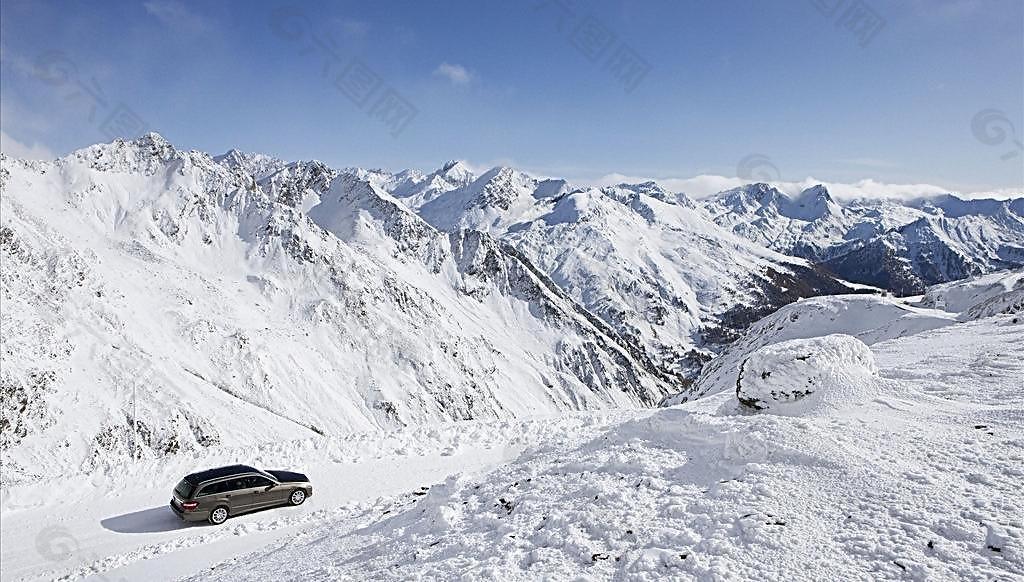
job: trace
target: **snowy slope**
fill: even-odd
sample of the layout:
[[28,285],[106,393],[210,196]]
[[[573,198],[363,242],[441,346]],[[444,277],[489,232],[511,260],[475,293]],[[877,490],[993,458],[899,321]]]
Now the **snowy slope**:
[[[875,369],[858,381],[859,393],[795,415],[745,411],[730,391],[668,409],[569,414],[529,420],[478,420],[333,437],[312,436],[255,446],[220,446],[128,463],[89,479],[71,476],[3,488],[0,574],[5,580],[174,578],[250,580],[421,579],[665,579],[910,579],[1013,580],[1024,576],[1024,526],[1019,519],[1019,490],[1024,487],[1021,377],[1024,326],[1003,315],[877,343],[870,348]],[[165,508],[170,487],[186,471],[233,462],[300,469],[312,476],[317,492],[304,506],[234,517],[222,527],[184,525]],[[41,488],[63,492],[57,496],[34,495]]]
[[67,470],[92,472],[135,455],[150,457],[223,445],[249,445],[299,437],[470,418],[500,418],[578,409],[655,404],[670,389],[663,374],[612,330],[585,312],[516,252],[479,233],[441,233],[367,181],[313,162],[286,165],[258,180],[238,165],[214,161],[205,153],[179,151],[154,133],[136,141],[93,146],[50,164],[2,159],[3,345],[3,480],[9,483]]
[[930,287],[918,302],[921,307],[930,307],[958,313],[964,312],[987,300],[1011,291],[1024,289],[1024,268],[1010,271],[1002,271],[982,276]]
[[868,344],[909,335],[955,323],[957,315],[945,311],[914,306],[898,299],[869,295],[840,295],[802,300],[784,307],[751,326],[743,336],[725,348],[723,352],[704,366],[699,377],[692,388],[666,400],[666,404],[674,404],[705,395],[734,389],[742,362],[757,349],[788,340],[810,338],[832,334],[845,334],[853,336]]
[[666,399],[665,405],[677,404],[704,395],[734,390],[744,361],[758,349],[790,340],[812,338],[834,334],[850,335],[869,345],[888,340],[905,337],[964,321],[1020,312],[1024,292],[1022,271],[1002,271],[980,277],[933,287],[922,297],[901,299],[883,296],[861,295],[842,295],[805,299],[786,306],[752,325],[743,335],[705,365],[693,387]]
[[[354,528],[373,523],[384,513],[407,507],[430,486],[454,474],[481,474],[515,457],[524,447],[552,441],[580,442],[594,437],[600,430],[632,413],[621,411],[569,413],[555,417],[520,420],[498,419],[474,420],[329,437],[314,436],[250,446],[216,446],[197,451],[120,464],[115,470],[85,479],[78,475],[54,477],[35,483],[3,487],[0,508],[3,518],[0,545],[0,576],[4,580],[98,579],[103,580],[166,580],[197,573],[225,559],[288,540],[302,531],[337,519]],[[313,480],[315,492],[301,507],[268,511],[233,517],[224,528],[184,524],[166,506],[172,488],[182,476],[201,468],[243,463],[264,468],[301,470]],[[37,496],[39,490],[61,491],[61,495]]]
[[1021,376],[1024,327],[1002,316],[877,343],[870,349],[875,368],[855,377],[864,390],[798,415],[742,412],[734,394],[727,392],[669,409],[641,413],[588,439],[555,440],[528,448],[516,460],[488,473],[449,477],[406,506],[354,527],[350,520],[333,518],[278,543],[196,574],[192,579],[259,580],[269,572],[282,579],[487,579],[520,580],[550,579],[695,580],[726,579],[791,580],[1013,580],[1024,577],[1024,530],[1019,511],[1019,492],[1024,485]]

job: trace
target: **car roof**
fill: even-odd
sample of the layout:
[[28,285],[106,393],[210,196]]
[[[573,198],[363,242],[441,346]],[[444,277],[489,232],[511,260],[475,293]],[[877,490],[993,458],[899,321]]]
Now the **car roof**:
[[250,466],[246,465],[237,464],[205,470],[187,475],[184,479],[194,485],[210,480],[233,475],[247,473],[262,473],[262,472]]

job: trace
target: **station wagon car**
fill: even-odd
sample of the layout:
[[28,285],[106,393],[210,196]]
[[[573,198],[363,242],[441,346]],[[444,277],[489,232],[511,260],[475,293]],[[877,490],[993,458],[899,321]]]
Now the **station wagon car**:
[[299,506],[314,493],[307,477],[300,473],[276,470],[261,470],[245,465],[231,465],[190,474],[184,477],[174,489],[170,503],[171,508],[177,516],[186,521],[193,522],[206,520],[215,525],[223,524],[229,517],[276,506],[288,505]]

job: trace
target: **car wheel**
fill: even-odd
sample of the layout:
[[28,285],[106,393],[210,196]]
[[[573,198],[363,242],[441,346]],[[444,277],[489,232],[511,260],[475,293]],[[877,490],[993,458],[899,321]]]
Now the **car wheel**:
[[305,491],[301,489],[296,489],[290,494],[289,498],[289,502],[292,506],[296,506],[301,505],[304,501],[306,497]]
[[219,525],[224,523],[228,517],[228,509],[224,506],[219,506],[212,510],[208,519],[209,522],[214,525]]

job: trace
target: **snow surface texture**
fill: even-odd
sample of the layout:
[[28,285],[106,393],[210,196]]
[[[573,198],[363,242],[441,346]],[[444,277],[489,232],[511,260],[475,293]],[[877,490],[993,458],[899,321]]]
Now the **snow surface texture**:
[[[860,370],[878,384],[872,398],[843,399],[844,406],[818,408],[814,414],[796,416],[746,412],[730,392],[664,410],[638,413],[581,443],[571,437],[527,448],[518,458],[486,475],[451,476],[403,509],[357,529],[342,519],[330,519],[286,541],[195,575],[194,580],[221,579],[258,580],[270,570],[283,579],[433,580],[437,579],[568,580],[1016,580],[1024,577],[1024,530],[1020,510],[1020,492],[1024,486],[1024,399],[1019,386],[1024,369],[1024,326],[1005,315],[877,343],[871,346],[879,376]],[[865,348],[846,337],[841,348],[862,358]],[[835,345],[833,339],[812,345]]]
[[794,416],[821,414],[823,410],[840,409],[862,403],[878,393],[877,372],[870,350],[863,342],[849,335],[834,334],[816,338],[792,340],[764,347],[754,352],[742,362],[736,381],[736,396],[741,405],[756,410]]

